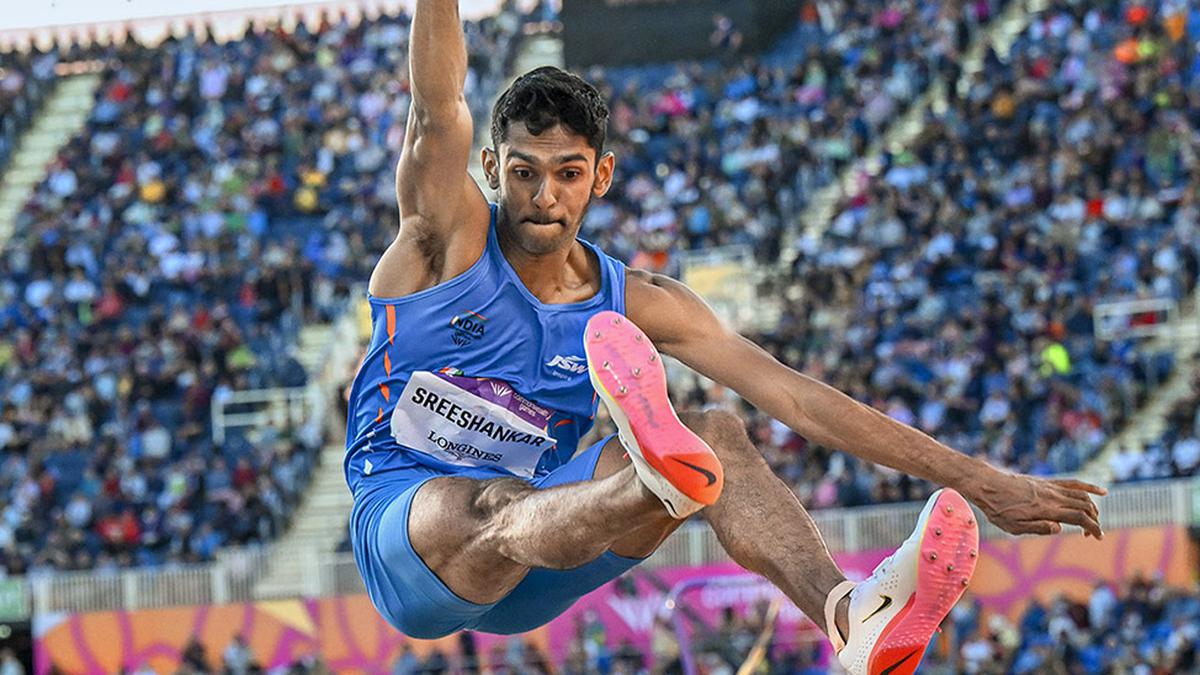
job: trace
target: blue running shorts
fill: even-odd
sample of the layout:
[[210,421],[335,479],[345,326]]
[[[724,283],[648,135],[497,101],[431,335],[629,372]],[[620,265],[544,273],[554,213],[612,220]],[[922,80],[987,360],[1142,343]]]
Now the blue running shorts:
[[[590,563],[567,571],[535,568],[505,597],[493,604],[476,604],[458,597],[429,569],[413,548],[408,537],[408,518],[413,496],[427,480],[447,475],[495,479],[496,473],[456,472],[450,475],[421,466],[383,473],[364,479],[356,494],[350,521],[350,532],[357,564],[375,609],[396,629],[412,638],[433,639],[464,629],[501,634],[516,634],[539,627],[562,613],[580,598],[643,561],[619,556],[609,551]],[[530,481],[535,487],[544,488],[591,479],[603,448],[608,439],[604,438],[553,471]]]

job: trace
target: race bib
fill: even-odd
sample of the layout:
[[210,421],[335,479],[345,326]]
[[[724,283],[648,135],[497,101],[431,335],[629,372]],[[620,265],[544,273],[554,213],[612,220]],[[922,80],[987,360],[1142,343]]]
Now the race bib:
[[410,378],[391,417],[391,435],[400,444],[449,464],[472,467],[498,467],[525,478],[532,477],[542,455],[555,447],[556,441],[549,433],[549,421],[553,412],[524,398],[503,381],[484,378],[472,378],[418,370]]

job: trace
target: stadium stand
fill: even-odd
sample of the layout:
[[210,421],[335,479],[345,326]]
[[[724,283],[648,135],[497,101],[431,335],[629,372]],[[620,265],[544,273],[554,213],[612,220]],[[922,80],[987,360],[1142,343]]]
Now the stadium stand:
[[[1200,62],[1196,57],[1197,14],[1168,3],[1152,9],[1133,2],[1083,6],[1054,2],[1036,18],[1005,59],[989,53],[982,73],[950,99],[947,112],[929,118],[914,147],[886,156],[884,168],[845,203],[817,248],[803,252],[781,292],[792,301],[776,331],[758,336],[777,356],[966,452],[985,453],[996,464],[1039,474],[1075,471],[1122,425],[1175,366],[1169,351],[1145,352],[1135,340],[1099,341],[1093,332],[1092,309],[1099,300],[1155,297],[1179,301],[1192,296],[1200,269],[1195,206],[1200,189],[1194,166]],[[805,447],[803,441],[768,420],[752,418],[750,423],[779,473],[792,481],[805,503],[815,508],[919,498],[928,489],[900,475]],[[723,392],[693,391],[700,404],[730,404]]]
[[[304,384],[305,373],[289,351],[300,325],[342,311],[351,281],[362,281],[396,225],[390,160],[400,147],[406,97],[395,74],[404,70],[408,18],[401,16],[355,26],[336,22],[315,33],[264,31],[221,45],[190,36],[147,49],[128,43],[88,54],[109,64],[86,130],[63,149],[18,218],[17,233],[0,260],[0,448],[6,449],[0,489],[8,497],[0,528],[0,552],[9,573],[209,560],[220,546],[268,540],[282,531],[310,475],[316,448],[289,429],[269,428],[252,438],[234,436],[221,448],[212,448],[208,406],[236,389]],[[473,54],[503,54],[516,25],[488,19],[470,30]],[[478,58],[472,104],[484,110],[504,64]]]
[[621,181],[609,198],[591,208],[584,233],[635,266],[667,273],[676,273],[679,249],[735,244],[752,245],[761,263],[773,263],[779,256],[780,234],[817,188],[833,181],[843,167],[867,148],[935,79],[956,80],[962,53],[976,32],[998,9],[999,2],[957,3],[928,0],[881,4],[856,0],[805,4],[798,28],[764,56],[743,59],[615,69],[592,68],[586,75],[608,95],[612,112],[611,139]]
[[1178,401],[1167,416],[1166,431],[1157,439],[1146,446],[1141,453],[1129,448],[1122,448],[1108,459],[1116,482],[1125,482],[1187,477],[1200,475],[1200,374],[1193,377],[1189,395]]
[[[0,538],[10,570],[146,564],[210,558],[218,545],[269,539],[282,528],[311,468],[314,450],[283,429],[209,453],[207,402],[231,390],[303,381],[288,348],[300,323],[333,317],[395,229],[391,160],[401,144],[407,99],[401,72],[408,25],[402,17],[354,26],[334,23],[314,33],[259,32],[221,46],[186,36],[150,50],[129,45],[92,54],[111,63],[86,132],[66,148],[21,216],[20,233],[0,263],[1,383],[0,446],[8,449],[0,484],[9,499]],[[782,324],[757,338],[783,359],[965,450],[1021,470],[1045,473],[1077,469],[1173,367],[1168,354],[1142,354],[1133,342],[1101,343],[1091,333],[1090,308],[1098,298],[1191,294],[1196,281],[1195,180],[1186,169],[1198,106],[1194,40],[1182,40],[1169,2],[1134,20],[1129,2],[1086,10],[1055,3],[1003,59],[990,53],[982,75],[949,99],[949,111],[928,119],[916,146],[896,155],[840,211],[825,238],[776,283],[789,302]],[[636,265],[673,273],[679,249],[731,243],[750,244],[764,263],[779,258],[779,234],[816,188],[827,183],[933,81],[958,82],[961,52],[999,4],[914,2],[888,6],[850,1],[806,4],[797,31],[762,59],[592,71],[613,103],[613,144],[621,159],[619,189],[590,212],[585,233]],[[748,425],[774,466],[811,508],[898,501],[923,497],[925,485],[809,446],[779,425],[748,412]],[[499,18],[469,27],[471,107],[481,120],[509,60],[479,56],[509,53],[519,23]],[[694,406],[733,405],[727,392],[696,386],[680,397]],[[1102,158],[1095,173],[1080,169],[1083,159]],[[1062,243],[1074,236],[1084,244],[1078,255]],[[1125,143],[1104,130],[1131,130]]]
[[38,52],[0,54],[0,173],[7,167],[21,133],[29,127],[42,101],[55,81],[55,67],[59,59],[56,49],[44,53]]
[[[1193,298],[1200,275],[1200,8],[1179,0],[1081,2],[1048,0],[1010,49],[985,54],[982,73],[958,86],[962,54],[1004,2],[821,0],[801,3],[800,26],[767,56],[589,71],[613,104],[611,142],[620,159],[617,189],[590,211],[584,234],[635,265],[677,275],[681,251],[728,244],[748,245],[764,267],[781,259],[782,236],[819,187],[827,186],[935,82],[947,88],[946,109],[928,115],[914,143],[885,153],[879,174],[862,176],[824,235],[768,286],[785,301],[780,325],[752,336],[781,359],[953,445],[1014,469],[1042,474],[1077,470],[1128,421],[1166,376],[1193,365],[1133,339],[1100,340],[1091,313],[1105,299]],[[211,561],[222,546],[266,542],[285,530],[314,470],[318,446],[292,428],[267,427],[213,446],[209,406],[236,390],[305,382],[292,350],[300,325],[334,318],[367,275],[396,228],[392,169],[409,103],[403,73],[408,19],[400,15],[358,25],[333,21],[314,31],[260,31],[221,45],[190,35],[148,49],[134,45],[73,50],[70,57],[101,60],[104,79],[86,130],[63,150],[19,217],[16,237],[0,248],[0,564],[6,575]],[[1118,588],[1099,584],[1086,603],[1035,603],[1013,624],[966,602],[957,608],[921,668],[928,673],[1195,672],[1200,592],[1137,577]],[[923,499],[930,486],[811,445],[721,389],[697,381],[674,391],[680,407],[737,407],[772,466],[812,509]],[[560,669],[533,645],[516,637],[486,657],[494,671],[610,673],[664,672],[679,649],[665,620],[655,626],[652,654],[609,641],[602,621],[584,619]],[[1156,442],[1111,456],[1116,481],[1144,481],[1200,475],[1199,375]],[[524,18],[506,14],[468,26],[470,106],[480,121],[509,67]],[[0,166],[54,77],[54,55],[0,56]],[[733,673],[762,627],[761,615],[730,616],[699,656],[704,673]],[[220,651],[193,641],[178,672],[251,672],[253,656],[239,639]],[[769,653],[770,672],[825,673],[820,649],[779,643]],[[442,673],[472,665],[437,650],[422,659],[405,649],[393,673]],[[319,662],[302,662],[287,672],[326,672]],[[471,635],[462,635],[462,654],[475,655]]]

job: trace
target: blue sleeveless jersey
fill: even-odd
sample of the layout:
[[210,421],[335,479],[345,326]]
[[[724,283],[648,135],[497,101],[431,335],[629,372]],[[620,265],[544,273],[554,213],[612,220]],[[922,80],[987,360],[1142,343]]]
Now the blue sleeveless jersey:
[[501,252],[496,235],[496,208],[493,204],[486,247],[479,260],[461,275],[428,289],[400,298],[369,297],[373,329],[370,347],[351,388],[344,469],[352,491],[366,476],[420,466],[446,472],[533,478],[548,473],[571,458],[582,436],[591,428],[598,402],[587,372],[582,340],[587,320],[597,312],[610,310],[625,314],[625,267],[590,243],[579,241],[599,258],[602,280],[600,291],[587,301],[569,304],[543,304],[525,286]]

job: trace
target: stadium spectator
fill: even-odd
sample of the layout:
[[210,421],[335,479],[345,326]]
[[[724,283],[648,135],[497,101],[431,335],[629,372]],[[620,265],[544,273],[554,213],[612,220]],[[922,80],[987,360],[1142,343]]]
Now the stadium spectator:
[[254,660],[254,656],[243,635],[237,634],[225,650],[222,656],[225,672],[231,675],[245,675],[253,669],[260,668]]
[[16,657],[11,648],[0,649],[0,675],[25,675],[25,670],[22,664]]

